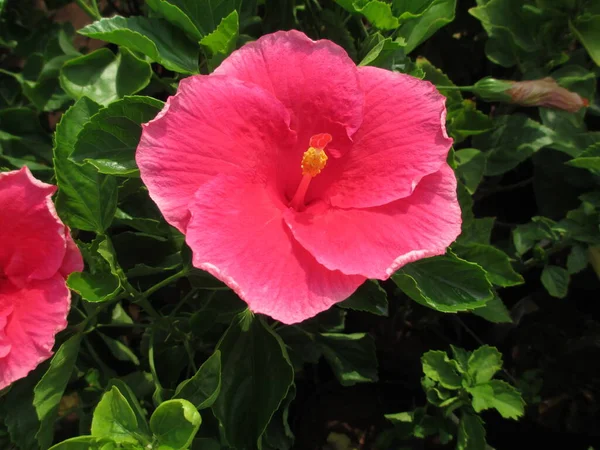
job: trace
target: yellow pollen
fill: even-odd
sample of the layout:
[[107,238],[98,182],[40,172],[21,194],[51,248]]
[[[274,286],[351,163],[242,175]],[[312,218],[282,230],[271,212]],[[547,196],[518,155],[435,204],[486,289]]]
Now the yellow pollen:
[[321,149],[310,147],[303,155],[301,166],[303,175],[309,175],[313,177],[317,176],[325,166],[328,158],[325,152]]

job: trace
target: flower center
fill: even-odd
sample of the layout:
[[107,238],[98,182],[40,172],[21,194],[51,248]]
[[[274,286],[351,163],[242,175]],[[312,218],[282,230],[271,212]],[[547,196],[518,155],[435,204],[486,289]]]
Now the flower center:
[[295,194],[291,201],[289,206],[297,210],[301,210],[304,206],[304,200],[312,178],[318,175],[326,165],[328,158],[324,150],[327,144],[332,141],[332,135],[325,133],[321,133],[311,137],[308,150],[303,155],[301,166],[303,176]]

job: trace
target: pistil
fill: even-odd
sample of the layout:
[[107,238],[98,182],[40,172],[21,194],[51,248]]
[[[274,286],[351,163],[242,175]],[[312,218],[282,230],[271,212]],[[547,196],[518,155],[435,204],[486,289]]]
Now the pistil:
[[332,139],[331,135],[325,133],[312,136],[309,143],[309,148],[303,155],[301,166],[303,176],[289,206],[296,210],[303,210],[305,197],[312,179],[319,174],[326,164],[328,158],[324,150],[326,146]]

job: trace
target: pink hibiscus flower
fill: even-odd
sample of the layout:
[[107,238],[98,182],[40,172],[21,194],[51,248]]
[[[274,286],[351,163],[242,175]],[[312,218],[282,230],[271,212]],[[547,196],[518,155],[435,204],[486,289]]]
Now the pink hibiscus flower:
[[136,157],[144,183],[168,222],[184,233],[193,253],[193,264],[227,283],[249,306],[252,311],[266,314],[286,324],[302,321],[349,297],[366,278],[386,279],[401,266],[421,258],[442,254],[460,232],[461,217],[456,195],[456,179],[445,160],[452,141],[445,132],[445,100],[430,83],[409,76],[371,67],[357,67],[342,48],[327,40],[313,41],[298,31],[269,34],[231,54],[213,74],[182,79],[178,90],[155,119],[145,125]]
[[71,272],[83,270],[81,255],[67,228],[57,216],[51,197],[57,188],[36,180],[26,167],[18,171],[0,173],[0,390],[17,380],[24,377],[39,364],[51,356],[56,333],[64,329],[70,304],[70,293],[64,280]]

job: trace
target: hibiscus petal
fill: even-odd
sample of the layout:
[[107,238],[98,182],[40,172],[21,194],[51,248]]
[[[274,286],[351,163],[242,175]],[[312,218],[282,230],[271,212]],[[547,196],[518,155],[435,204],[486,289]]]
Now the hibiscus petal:
[[411,196],[382,206],[365,209],[342,209],[328,206],[323,202],[314,204],[301,213],[291,210],[286,211],[284,217],[294,236],[319,262],[329,269],[349,274],[358,274],[369,278],[386,279],[403,265],[425,257],[443,254],[461,232],[461,212],[457,201],[455,176],[451,168],[445,163],[439,171],[423,178]]
[[346,299],[366,278],[359,276],[348,276],[336,271],[330,271],[316,262],[314,258],[295,241],[282,218],[282,210],[287,208],[261,184],[241,185],[235,180],[218,177],[213,182],[203,185],[197,192],[191,208],[192,217],[187,229],[186,241],[193,251],[193,265],[209,272],[232,288],[248,305],[253,312],[266,314],[286,324],[299,322],[329,308],[335,303]]
[[0,358],[0,390],[16,380],[24,377],[39,364],[51,356],[56,333],[64,329],[67,324],[66,319],[70,304],[70,294],[61,275],[57,274],[46,280],[39,280],[33,281],[20,288],[8,282],[0,284],[0,311],[10,311],[0,322],[4,327],[0,329],[0,354],[5,353]]
[[[328,151],[329,155],[337,159],[351,148],[351,138],[362,122],[364,95],[360,87],[356,65],[342,48],[328,40],[313,41],[301,32],[292,30],[273,33],[245,45],[230,56],[215,70],[215,74],[230,76],[259,85],[273,94],[290,110],[292,115],[291,128],[298,132],[297,146],[286,148],[281,155],[278,181],[287,198],[291,200],[302,176],[300,165],[303,153],[308,149],[311,136],[326,132],[334,137]],[[322,179],[330,174],[324,173]]]
[[142,178],[154,200],[169,223],[184,233],[189,217],[188,205],[192,200],[195,192],[205,182],[218,174],[237,175],[244,174],[248,179],[276,180],[277,150],[279,146],[291,146],[295,141],[295,135],[289,128],[289,114],[282,104],[270,94],[261,88],[235,79],[215,76],[193,76],[182,81],[177,95],[170,98],[163,110],[154,120],[144,125],[141,140],[136,153],[136,159]]
[[33,177],[29,170],[25,167],[18,171],[0,173],[0,262],[0,272],[14,280],[41,279],[52,277],[59,269],[66,253],[65,228],[56,213],[51,197],[57,188],[41,182]]
[[[328,40],[313,41],[301,32],[293,30],[278,32],[266,35],[234,52],[215,70],[214,74],[230,76],[259,85],[273,94],[288,108],[292,111],[292,128],[296,130],[303,128],[310,128],[325,118],[343,125],[350,137],[358,129],[362,121],[362,112],[364,97],[360,89],[356,66],[344,49]],[[327,130],[311,130],[312,134],[331,132]]]
[[372,67],[359,67],[359,74],[366,101],[362,126],[353,137],[354,145],[351,151],[340,161],[339,176],[326,187],[321,195],[337,207],[357,208],[379,206],[410,195],[423,177],[437,171],[446,160],[452,141],[445,132],[445,99],[431,83],[406,75]]

